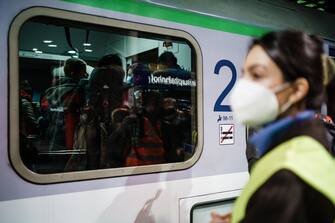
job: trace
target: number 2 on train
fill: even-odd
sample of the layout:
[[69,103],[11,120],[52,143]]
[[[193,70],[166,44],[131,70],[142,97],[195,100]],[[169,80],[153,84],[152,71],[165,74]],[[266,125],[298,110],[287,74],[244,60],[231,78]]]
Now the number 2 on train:
[[231,61],[222,59],[224,60],[219,60],[215,66],[214,73],[218,75],[221,68],[226,66],[227,67],[231,70],[232,74],[231,79],[227,86],[226,87],[221,93],[217,99],[214,106],[214,112],[229,112],[231,111],[231,107],[228,105],[223,105],[221,104],[224,99],[232,89],[235,83],[237,78],[237,74],[236,69],[234,65]]

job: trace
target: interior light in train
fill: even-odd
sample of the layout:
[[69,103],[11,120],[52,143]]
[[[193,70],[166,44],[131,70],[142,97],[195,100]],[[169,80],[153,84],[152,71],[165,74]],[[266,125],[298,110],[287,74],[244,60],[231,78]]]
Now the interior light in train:
[[304,6],[312,8],[316,6],[317,6],[317,4],[311,3],[309,4],[307,4]]

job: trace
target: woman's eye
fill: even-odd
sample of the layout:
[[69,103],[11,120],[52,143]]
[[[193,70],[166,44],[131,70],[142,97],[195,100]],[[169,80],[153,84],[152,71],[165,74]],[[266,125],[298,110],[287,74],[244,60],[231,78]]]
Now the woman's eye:
[[252,79],[257,80],[261,79],[262,75],[261,75],[257,73],[253,73],[251,74],[252,78]]

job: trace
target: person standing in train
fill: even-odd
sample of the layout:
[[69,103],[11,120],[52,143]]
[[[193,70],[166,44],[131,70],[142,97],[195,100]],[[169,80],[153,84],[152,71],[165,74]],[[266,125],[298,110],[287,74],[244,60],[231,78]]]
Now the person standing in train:
[[86,76],[86,62],[80,59],[70,58],[65,61],[64,68],[64,72],[65,76],[61,78],[52,86],[46,90],[44,95],[41,98],[41,113],[45,114],[46,118],[44,118],[47,123],[46,132],[47,139],[49,140],[49,150],[73,149],[74,138],[75,130],[80,118],[80,108],[84,105],[85,94],[84,89],[79,85],[79,81]]
[[[231,215],[221,216],[213,212],[211,223],[220,222],[241,222],[302,223],[317,222],[330,223],[335,221],[335,161],[330,152],[325,128],[321,121],[315,118],[315,113],[319,112],[328,86],[332,85],[334,81],[333,74],[325,73],[324,61],[330,60],[323,53],[323,43],[318,37],[298,31],[280,31],[269,33],[253,41],[243,67],[242,76],[231,93],[231,104],[236,121],[252,127],[261,127],[248,141],[255,147],[260,159],[252,169],[249,181],[236,201]],[[327,103],[334,103],[330,94]]]
[[85,144],[87,152],[87,169],[107,168],[110,167],[110,162],[109,158],[111,151],[115,149],[110,147],[108,144],[108,139],[113,131],[112,115],[114,110],[123,107],[123,95],[124,91],[123,84],[124,75],[125,75],[123,68],[122,60],[120,56],[116,54],[109,54],[102,57],[98,62],[97,66],[93,71],[89,80],[87,105],[85,110],[86,119],[82,121],[82,126],[85,130],[86,136],[82,138],[87,142]]

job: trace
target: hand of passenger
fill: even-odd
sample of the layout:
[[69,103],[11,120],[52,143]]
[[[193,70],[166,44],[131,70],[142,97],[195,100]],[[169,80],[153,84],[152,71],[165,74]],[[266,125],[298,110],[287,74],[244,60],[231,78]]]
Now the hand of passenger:
[[218,213],[214,212],[212,212],[211,214],[212,220],[208,223],[230,223],[231,221],[231,213],[230,213],[223,215],[219,215]]

